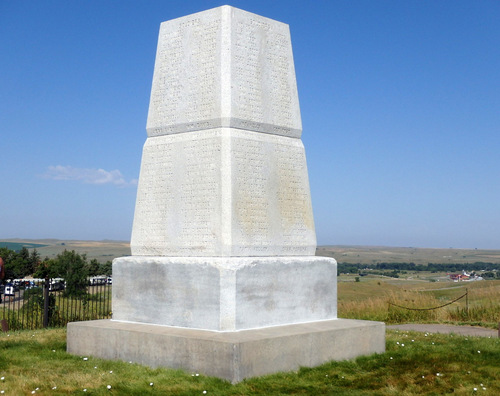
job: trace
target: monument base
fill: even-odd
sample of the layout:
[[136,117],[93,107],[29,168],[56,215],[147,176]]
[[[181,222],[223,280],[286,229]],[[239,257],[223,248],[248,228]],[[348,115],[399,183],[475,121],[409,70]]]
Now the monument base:
[[337,262],[332,258],[313,256],[233,257],[182,257],[132,256],[113,259],[112,311],[114,320],[195,329],[227,332],[336,319],[337,315]]
[[383,353],[385,349],[385,324],[381,322],[364,321],[345,319],[330,320],[230,332],[224,332],[105,320],[78,322],[69,323],[67,329],[67,351],[71,354],[97,357],[106,359],[128,361],[154,367],[168,367],[218,377],[236,383],[248,378],[285,371],[298,370],[301,366],[313,367],[332,360],[345,360],[374,353]]

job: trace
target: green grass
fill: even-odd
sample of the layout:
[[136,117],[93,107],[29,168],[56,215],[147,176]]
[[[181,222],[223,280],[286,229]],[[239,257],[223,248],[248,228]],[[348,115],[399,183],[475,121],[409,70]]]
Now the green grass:
[[361,357],[353,361],[331,362],[316,368],[303,368],[295,372],[283,373],[246,380],[236,385],[214,378],[178,370],[152,369],[135,364],[67,355],[65,351],[66,333],[64,329],[13,332],[8,334],[0,333],[0,378],[0,389],[6,395],[38,394],[147,395],[270,395],[408,395],[453,393],[459,395],[500,395],[500,339],[390,331],[387,334],[387,352],[383,354]]

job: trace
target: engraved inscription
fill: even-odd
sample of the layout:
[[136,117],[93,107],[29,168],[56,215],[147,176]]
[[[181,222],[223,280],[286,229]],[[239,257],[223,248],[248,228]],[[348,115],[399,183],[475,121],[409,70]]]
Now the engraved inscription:
[[179,202],[180,220],[179,234],[180,238],[179,250],[184,255],[191,255],[192,251],[202,252],[214,250],[214,246],[219,242],[218,223],[220,195],[220,179],[219,175],[221,143],[219,139],[207,138],[201,138],[184,144],[182,150],[185,161],[184,166],[184,175],[180,187],[180,198]]
[[234,241],[240,254],[259,254],[306,255],[311,254],[311,246],[315,244],[314,226],[303,146],[280,136],[238,132],[238,138],[234,139],[232,144],[233,184]]
[[219,51],[220,32],[221,18],[195,18],[175,24],[171,23],[163,24],[160,33],[159,44],[155,66],[148,119],[148,130],[153,130],[152,136],[162,133],[174,132],[168,129],[169,126],[186,123],[193,123],[218,117],[217,94],[220,90],[218,86],[218,73],[219,63],[217,55]]
[[265,172],[267,166],[267,162],[264,142],[256,140],[236,139],[233,143],[233,162],[235,177],[233,178],[234,188],[234,197],[235,203],[234,207],[237,224],[236,231],[236,238],[240,240],[244,240],[253,250],[262,252],[267,250],[269,243],[272,238],[270,230],[269,206],[268,195],[267,193],[269,180]]
[[283,252],[288,253],[292,252],[296,253],[307,249],[303,245],[303,241],[306,240],[314,226],[313,217],[310,202],[309,186],[306,179],[307,175],[305,167],[305,156],[301,147],[293,146],[283,146],[277,145],[275,151],[279,184],[277,198],[280,214],[284,243]]
[[132,254],[141,254],[141,249],[134,246],[142,246],[143,251],[158,254],[173,254],[189,256],[203,253],[213,255],[220,240],[220,156],[221,144],[217,132],[208,131],[202,134],[196,133],[164,136],[148,139],[144,149],[134,222],[132,241],[135,250]]
[[278,256],[315,254],[315,236],[304,149],[300,140],[301,123],[290,38],[287,25],[226,6],[163,23],[160,32],[147,125],[148,139],[144,147],[131,243],[132,255],[185,256]]
[[271,129],[266,128],[265,132],[286,135],[291,134],[291,129],[297,127],[294,111],[298,111],[297,95],[291,53],[291,44],[288,36],[267,21],[254,18],[243,18],[238,20],[235,27],[234,38],[233,64],[235,100],[234,117],[260,123],[270,124]]

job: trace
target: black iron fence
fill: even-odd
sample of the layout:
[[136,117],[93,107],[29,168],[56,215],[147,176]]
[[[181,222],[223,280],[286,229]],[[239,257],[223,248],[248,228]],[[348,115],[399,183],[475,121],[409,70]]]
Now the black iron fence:
[[103,283],[89,285],[77,295],[71,295],[64,290],[64,282],[52,282],[47,280],[39,284],[32,285],[19,285],[9,284],[0,286],[0,319],[3,330],[38,329],[48,327],[64,327],[69,322],[111,318],[111,284]]

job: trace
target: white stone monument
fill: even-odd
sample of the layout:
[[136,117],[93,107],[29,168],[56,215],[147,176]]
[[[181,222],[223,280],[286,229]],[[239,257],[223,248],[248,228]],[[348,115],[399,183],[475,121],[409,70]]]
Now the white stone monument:
[[316,240],[304,148],[301,139],[302,128],[290,37],[288,25],[228,6],[217,8],[161,23],[147,125],[148,136],[144,146],[131,242],[132,256],[116,259],[113,264],[113,319],[109,321],[79,322],[68,325],[68,352],[127,360],[154,366],[164,366],[199,371],[235,382],[247,377],[320,364],[328,360],[349,358],[386,349],[383,323],[337,319],[336,261],[330,258],[315,257]]

